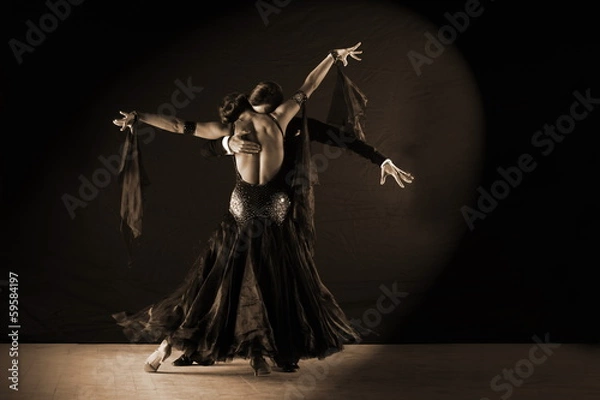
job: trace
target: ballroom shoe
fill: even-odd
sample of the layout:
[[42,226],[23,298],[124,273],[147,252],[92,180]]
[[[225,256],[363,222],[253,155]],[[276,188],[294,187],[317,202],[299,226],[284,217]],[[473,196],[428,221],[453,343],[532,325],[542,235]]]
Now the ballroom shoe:
[[300,368],[298,364],[297,363],[289,362],[290,363],[285,363],[279,366],[281,368],[282,372],[295,372]]
[[254,371],[254,375],[257,376],[265,376],[270,374],[271,372],[271,368],[262,356],[255,356],[251,359],[250,364],[251,366]]
[[164,360],[165,360],[170,356],[171,352],[171,347],[165,339],[158,348],[147,358],[145,362],[144,369],[147,372],[156,372]]
[[209,366],[215,364],[215,360],[212,358],[201,358],[198,353],[195,353],[190,356],[184,354],[174,361],[172,363],[173,366],[190,366],[194,364],[194,362],[199,365],[204,366]]
[[283,372],[295,372],[300,368],[298,364],[298,358],[293,361],[287,361],[276,357],[273,361],[279,370]]

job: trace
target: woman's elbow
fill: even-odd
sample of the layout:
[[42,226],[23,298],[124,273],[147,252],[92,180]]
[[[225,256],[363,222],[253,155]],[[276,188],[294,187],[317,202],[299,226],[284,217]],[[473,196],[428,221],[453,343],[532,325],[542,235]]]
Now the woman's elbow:
[[172,132],[179,133],[183,133],[184,131],[184,122],[182,121],[176,120],[172,120],[169,125]]

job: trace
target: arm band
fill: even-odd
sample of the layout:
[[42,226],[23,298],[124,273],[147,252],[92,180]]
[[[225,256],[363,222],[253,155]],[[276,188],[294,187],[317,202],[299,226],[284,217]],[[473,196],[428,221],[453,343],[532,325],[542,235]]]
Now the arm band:
[[196,123],[191,121],[185,121],[184,123],[184,127],[183,134],[186,135],[192,135],[195,133],[196,127]]
[[306,102],[307,98],[307,97],[306,93],[300,90],[298,90],[292,97],[293,100],[300,106],[301,106]]

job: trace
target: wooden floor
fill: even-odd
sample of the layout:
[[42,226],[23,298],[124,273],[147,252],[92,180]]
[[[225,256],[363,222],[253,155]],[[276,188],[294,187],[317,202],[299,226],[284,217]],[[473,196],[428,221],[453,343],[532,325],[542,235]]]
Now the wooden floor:
[[19,344],[18,367],[18,392],[9,388],[11,373],[7,369],[12,361],[7,343],[1,346],[3,376],[0,399],[55,399],[59,400],[78,399],[92,400],[115,399],[165,400],[218,399],[268,400],[327,399],[478,400],[510,399],[538,400],[600,400],[600,348],[564,344],[551,348],[542,348],[533,343],[526,344],[350,345],[344,351],[324,360],[301,361],[299,371],[295,373],[272,372],[269,376],[255,377],[246,359],[210,366],[173,367],[170,363],[181,354],[175,351],[156,373],[143,372],[144,359],[155,349],[155,345],[110,344]]

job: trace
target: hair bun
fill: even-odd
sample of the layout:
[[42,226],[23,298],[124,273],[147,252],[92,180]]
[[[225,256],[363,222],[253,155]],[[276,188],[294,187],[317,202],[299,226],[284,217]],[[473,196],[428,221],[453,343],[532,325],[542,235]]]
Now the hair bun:
[[240,114],[244,111],[251,108],[251,106],[245,94],[240,92],[233,92],[226,95],[221,102],[221,104],[219,107],[219,115],[222,123],[231,123],[237,120]]

